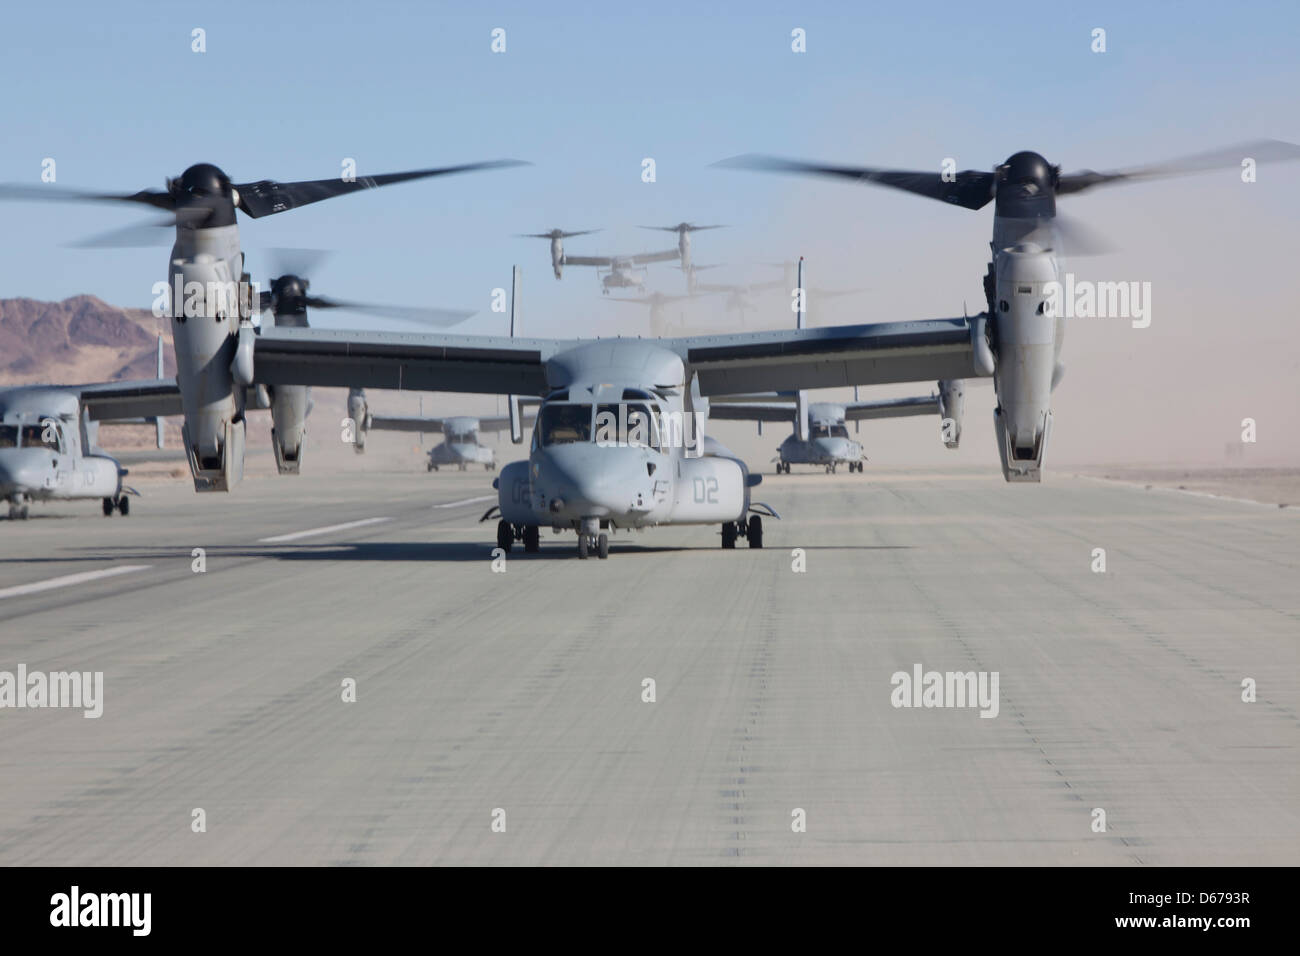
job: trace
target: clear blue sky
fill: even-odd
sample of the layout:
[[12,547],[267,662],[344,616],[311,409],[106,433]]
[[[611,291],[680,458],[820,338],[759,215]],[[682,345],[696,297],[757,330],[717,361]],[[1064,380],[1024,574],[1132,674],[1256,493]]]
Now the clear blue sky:
[[[238,180],[323,178],[338,175],[343,157],[355,157],[361,174],[500,157],[527,159],[533,167],[395,187],[243,224],[244,245],[256,274],[259,250],[271,246],[326,246],[338,252],[314,279],[316,292],[394,302],[486,307],[492,287],[507,284],[511,263],[524,264],[530,332],[592,332],[591,314],[606,315],[593,275],[551,278],[544,243],[512,238],[517,232],[605,227],[604,235],[571,243],[572,251],[633,251],[663,242],[634,224],[718,220],[738,227],[697,239],[698,260],[738,263],[799,253],[806,237],[789,204],[804,186],[792,180],[706,168],[718,159],[749,151],[933,168],[947,155],[964,167],[988,168],[1015,150],[1033,147],[1067,168],[1105,168],[1267,136],[1299,140],[1300,3],[1269,3],[735,3],[733,13],[701,15],[699,3],[506,3],[463,5],[420,2],[86,2],[9,4],[0,49],[5,106],[0,181],[37,183],[44,157],[53,157],[63,186],[115,190],[155,187],[193,162],[212,161]],[[152,282],[166,275],[166,249],[84,251],[62,244],[149,217],[132,209],[9,203],[0,206],[0,295],[53,299],[88,291],[119,305],[149,305]],[[959,289],[977,303],[989,217],[958,219],[950,209],[871,191],[817,185],[852,218],[881,233],[912,234],[893,215],[959,229],[970,258]],[[647,155],[657,160],[658,183],[642,184],[639,163]],[[507,53],[495,56],[488,48],[493,27],[507,30]],[[500,320],[485,313],[465,331],[500,332]],[[1108,53],[1090,53],[1090,30],[1107,29]],[[791,53],[790,30],[806,29],[808,53]],[[190,52],[194,27],[206,29],[207,53]],[[675,292],[681,276],[664,269],[655,282]],[[916,255],[901,247],[885,273]]]

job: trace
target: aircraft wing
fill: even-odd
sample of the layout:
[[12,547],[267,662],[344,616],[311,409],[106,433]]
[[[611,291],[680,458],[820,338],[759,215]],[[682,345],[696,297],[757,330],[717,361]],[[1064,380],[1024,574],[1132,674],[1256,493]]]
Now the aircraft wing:
[[678,352],[698,381],[700,394],[706,397],[731,394],[981,377],[992,373],[993,361],[983,334],[984,316],[876,324],[737,333],[728,335],[687,337],[662,340],[661,344]]
[[681,254],[679,250],[675,248],[658,252],[638,254],[627,257],[631,264],[638,266],[651,263],[678,260]]
[[937,414],[939,407],[939,399],[936,395],[869,401],[848,402],[844,404],[846,421],[852,421],[933,414]]
[[613,257],[583,256],[570,256],[566,254],[563,259],[563,265],[586,266],[609,267],[613,265],[614,261]]
[[300,327],[264,328],[254,339],[254,382],[269,385],[303,384],[307,385],[538,396],[546,394],[545,361],[568,343],[558,340],[532,339],[497,336],[464,336],[424,333],[342,331]]
[[794,403],[771,402],[760,403],[750,402],[734,402],[716,403],[710,402],[708,417],[711,421],[753,421],[794,423],[796,414],[796,407]]
[[[480,432],[487,431],[504,431],[510,429],[510,420],[508,416],[488,416],[478,418]],[[521,410],[521,423],[526,426],[532,424],[535,420],[535,414],[527,410]]]
[[69,387],[79,393],[82,404],[92,421],[114,421],[149,418],[182,414],[181,394],[175,378],[146,380],[132,380],[86,384]]
[[371,415],[368,420],[368,430],[381,430],[405,432],[441,433],[443,429],[443,419],[414,416],[385,416]]

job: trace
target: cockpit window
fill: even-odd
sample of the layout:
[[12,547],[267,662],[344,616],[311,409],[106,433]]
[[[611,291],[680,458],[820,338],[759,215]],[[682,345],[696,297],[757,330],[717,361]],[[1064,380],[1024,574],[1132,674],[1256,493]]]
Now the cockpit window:
[[34,448],[44,447],[52,451],[59,451],[58,431],[54,425],[33,424],[22,426],[22,435],[21,442],[23,447]]
[[0,448],[13,448],[18,446],[18,427],[15,425],[0,425]]
[[812,438],[825,438],[830,437],[830,429],[825,425],[819,425],[813,424],[810,433]]
[[843,438],[847,438],[849,437],[846,425],[841,424],[839,425],[834,425],[830,427],[830,433],[831,437]]
[[652,406],[639,402],[597,405],[595,440],[600,444],[623,446],[652,447],[657,449],[659,445],[658,422]]
[[542,445],[548,445],[590,441],[592,436],[592,404],[557,404],[547,403],[541,410],[539,422]]

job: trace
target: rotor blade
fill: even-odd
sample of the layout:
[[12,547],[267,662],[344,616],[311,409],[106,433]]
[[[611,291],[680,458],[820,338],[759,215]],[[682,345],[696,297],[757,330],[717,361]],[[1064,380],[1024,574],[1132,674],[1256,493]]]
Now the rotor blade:
[[552,239],[557,238],[566,238],[597,233],[603,230],[599,229],[593,230],[571,231],[553,230],[552,232],[535,234],[516,234],[516,237]]
[[289,247],[273,247],[266,250],[267,259],[270,264],[270,275],[276,277],[291,275],[306,279],[310,279],[316,275],[321,264],[332,254],[332,250]]
[[35,186],[19,184],[0,184],[0,199],[23,201],[50,201],[73,202],[86,201],[133,202],[145,204],[164,209],[174,209],[175,202],[170,193],[151,190],[143,190],[132,194],[96,193],[53,186]]
[[1058,212],[1054,219],[1055,229],[1060,240],[1061,248],[1057,250],[1060,254],[1068,256],[1098,256],[1111,254],[1117,252],[1119,247],[1099,232],[1073,218],[1063,216]]
[[1057,191],[1060,196],[1077,193],[1098,185],[1129,181],[1136,181],[1188,174],[1222,168],[1237,167],[1248,157],[1259,163],[1300,159],[1300,145],[1272,139],[1264,139],[1153,164],[1103,172],[1088,170],[1060,176]]
[[993,198],[994,174],[990,172],[967,170],[956,173],[952,181],[946,181],[941,173],[882,169],[871,167],[840,166],[812,163],[754,154],[747,154],[720,161],[716,166],[764,171],[826,176],[854,181],[876,183],[975,210],[983,207]]
[[638,228],[661,231],[676,232],[684,231],[689,232],[694,232],[727,227],[723,224],[697,226],[684,223],[679,225],[666,227],[641,225]]
[[255,219],[337,196],[396,183],[431,177],[496,168],[527,165],[517,160],[498,160],[438,168],[361,177],[350,180],[339,178],[288,183],[281,183],[269,180],[240,184],[234,187],[239,197],[238,207]]
[[211,209],[200,207],[189,207],[175,211],[172,215],[156,220],[136,224],[102,233],[67,245],[73,248],[126,248],[165,245],[171,240],[171,236],[163,230],[174,230],[178,225],[197,226],[210,215]]
[[476,314],[475,310],[456,310],[414,307],[391,306],[329,299],[322,297],[310,296],[305,298],[305,305],[310,308],[347,310],[382,317],[393,318],[441,327],[448,327],[459,323]]

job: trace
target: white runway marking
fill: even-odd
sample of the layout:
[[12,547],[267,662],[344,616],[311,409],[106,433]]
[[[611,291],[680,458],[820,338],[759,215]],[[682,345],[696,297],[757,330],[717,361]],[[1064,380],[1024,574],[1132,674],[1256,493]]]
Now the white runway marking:
[[258,539],[259,543],[272,543],[285,542],[332,532],[350,529],[384,522],[392,520],[388,517],[382,516],[328,526],[275,536]]
[[432,506],[435,508],[449,508],[488,501],[493,501],[497,500],[497,495],[493,494],[464,499],[452,502],[439,504]]
[[92,572],[85,572],[67,575],[47,580],[0,590],[0,599],[36,593],[89,582],[95,580],[143,570],[152,566],[146,565],[125,565]]

